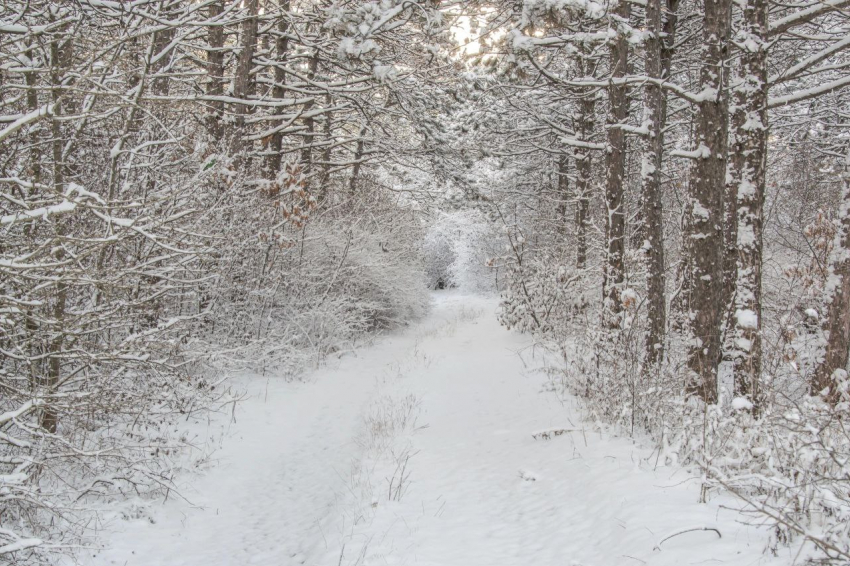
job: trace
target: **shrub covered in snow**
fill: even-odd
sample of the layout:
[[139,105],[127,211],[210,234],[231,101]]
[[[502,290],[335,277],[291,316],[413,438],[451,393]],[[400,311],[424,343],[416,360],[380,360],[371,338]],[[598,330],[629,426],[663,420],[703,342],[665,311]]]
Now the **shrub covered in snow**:
[[[225,193],[233,198],[231,208],[220,207],[209,221],[225,224],[222,229],[236,243],[217,259],[218,278],[208,291],[211,312],[190,345],[225,367],[247,367],[254,370],[279,369],[293,376],[334,352],[347,349],[363,334],[387,329],[420,317],[427,309],[428,299],[423,263],[418,253],[423,233],[414,207],[400,204],[380,188],[364,186],[358,198],[342,202],[326,211],[315,209],[307,195],[306,205],[259,193],[247,200],[237,183]],[[279,220],[281,207],[304,207],[304,217],[281,224]]]

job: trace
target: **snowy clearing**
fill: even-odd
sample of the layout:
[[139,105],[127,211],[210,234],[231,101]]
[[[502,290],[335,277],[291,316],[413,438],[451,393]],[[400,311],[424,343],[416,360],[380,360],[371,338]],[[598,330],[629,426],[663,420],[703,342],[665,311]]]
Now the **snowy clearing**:
[[134,566],[349,565],[413,564],[441,566],[580,566],[718,564],[734,565],[787,564],[791,555],[772,558],[763,553],[768,535],[733,510],[738,503],[725,496],[700,505],[698,480],[682,470],[654,466],[650,452],[624,439],[613,438],[580,420],[574,401],[551,392],[528,338],[502,329],[494,316],[495,300],[438,292],[429,318],[405,331],[338,360],[302,384],[263,378],[247,379],[250,397],[237,407],[235,423],[212,422],[209,433],[229,428],[208,472],[182,477],[182,489],[192,505],[175,498],[149,509],[152,519],[112,520],[102,532],[106,549],[82,558],[85,564]]

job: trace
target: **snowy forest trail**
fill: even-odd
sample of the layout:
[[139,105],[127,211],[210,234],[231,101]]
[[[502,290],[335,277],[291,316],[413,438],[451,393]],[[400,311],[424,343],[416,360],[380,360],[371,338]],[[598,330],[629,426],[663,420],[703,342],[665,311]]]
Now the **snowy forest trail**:
[[[416,564],[431,566],[584,566],[716,564],[747,565],[789,562],[763,555],[768,534],[744,523],[728,497],[698,505],[699,482],[680,469],[655,467],[649,452],[626,440],[612,438],[579,421],[574,403],[550,391],[528,338],[504,330],[494,316],[495,301],[446,293],[437,295],[431,316],[407,331],[338,361],[338,366],[320,371],[303,384],[257,378],[210,470],[200,477],[186,477],[186,494],[195,507],[173,500],[153,512],[154,523],[144,519],[121,521],[106,538],[107,549],[93,557],[91,564],[166,566],[308,565],[313,566]],[[534,439],[532,433],[563,428],[563,435]]]

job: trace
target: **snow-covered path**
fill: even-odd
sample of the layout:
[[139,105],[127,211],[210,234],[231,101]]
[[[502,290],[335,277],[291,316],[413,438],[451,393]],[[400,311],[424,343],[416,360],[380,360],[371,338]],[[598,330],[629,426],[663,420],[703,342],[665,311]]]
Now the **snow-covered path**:
[[[767,534],[741,523],[728,498],[697,505],[698,484],[683,471],[654,467],[643,460],[650,454],[625,440],[608,438],[577,420],[575,406],[544,390],[546,378],[537,371],[527,339],[503,330],[494,318],[494,301],[447,294],[438,296],[433,314],[418,326],[340,361],[301,385],[259,379],[252,384],[253,397],[241,405],[231,434],[216,456],[217,464],[201,478],[187,478],[186,494],[199,509],[173,500],[154,512],[155,524],[145,520],[120,521],[105,541],[110,546],[92,559],[92,563],[148,566],[339,565],[418,564],[432,566],[581,566],[719,564],[745,565],[774,563],[763,555]],[[534,440],[531,433],[552,428],[570,430],[555,438]],[[656,547],[663,538],[690,527],[715,527],[722,535],[703,530],[680,534]]]

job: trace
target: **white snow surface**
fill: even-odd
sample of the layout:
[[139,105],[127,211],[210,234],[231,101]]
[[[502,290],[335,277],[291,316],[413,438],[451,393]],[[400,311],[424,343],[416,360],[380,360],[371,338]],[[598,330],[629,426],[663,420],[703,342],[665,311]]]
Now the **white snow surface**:
[[739,327],[749,329],[758,329],[758,317],[757,313],[749,309],[738,309],[735,314],[736,314],[737,323]]
[[576,400],[553,393],[528,338],[506,331],[495,321],[496,300],[439,292],[428,319],[332,363],[300,383],[257,377],[245,378],[250,396],[236,408],[234,424],[228,417],[210,423],[210,432],[229,429],[206,472],[183,475],[180,488],[191,504],[176,497],[150,506],[151,518],[114,519],[103,527],[104,549],[81,556],[82,564],[135,566],[356,565],[493,566],[742,565],[787,564],[793,556],[785,550],[777,558],[763,553],[769,534],[732,509],[739,504],[729,496],[718,496],[706,504],[699,504],[699,479],[683,469],[657,466],[651,450],[582,422]]
[[752,402],[748,399],[744,397],[735,397],[731,403],[731,407],[735,410],[751,410],[754,406]]

